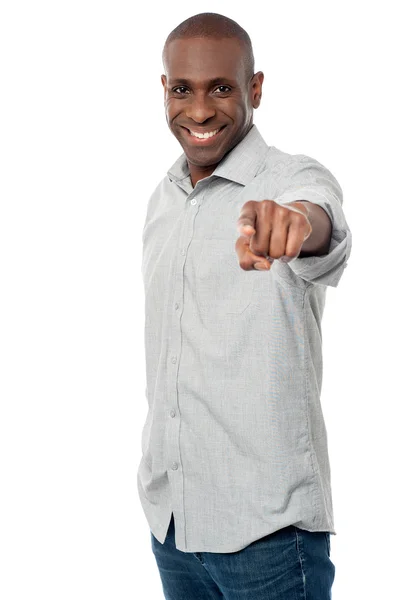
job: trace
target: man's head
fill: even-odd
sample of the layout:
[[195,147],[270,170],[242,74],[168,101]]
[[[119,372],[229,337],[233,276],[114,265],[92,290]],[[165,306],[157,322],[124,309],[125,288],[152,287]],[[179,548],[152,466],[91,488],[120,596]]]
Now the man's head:
[[[223,157],[243,139],[253,124],[253,109],[259,106],[262,92],[263,72],[254,73],[254,61],[251,42],[247,33],[234,21],[224,16],[214,13],[201,13],[184,21],[170,33],[166,40],[162,56],[165,73],[161,78],[164,89],[165,109],[168,126],[183,148],[189,165],[194,185],[196,181],[211,174]],[[216,135],[205,139],[198,139],[190,133],[213,132],[219,130]]]

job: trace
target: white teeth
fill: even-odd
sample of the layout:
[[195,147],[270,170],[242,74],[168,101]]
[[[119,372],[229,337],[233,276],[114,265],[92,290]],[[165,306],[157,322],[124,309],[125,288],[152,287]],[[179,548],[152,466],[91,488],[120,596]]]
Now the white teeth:
[[203,134],[194,132],[190,130],[190,134],[198,138],[202,139],[206,139],[210,137],[212,137],[221,129],[217,129],[212,132],[206,133]]

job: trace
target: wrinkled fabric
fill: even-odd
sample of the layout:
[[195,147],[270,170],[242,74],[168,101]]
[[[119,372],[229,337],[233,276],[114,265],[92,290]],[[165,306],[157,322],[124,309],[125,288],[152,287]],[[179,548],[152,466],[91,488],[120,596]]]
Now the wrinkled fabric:
[[[337,287],[351,252],[351,233],[342,210],[342,189],[332,173],[313,158],[299,154],[293,156],[267,144],[254,124],[243,140],[224,157],[211,176],[201,179],[193,188],[184,152],[176,161],[149,197],[143,231],[142,275],[145,293],[145,332],[147,417],[142,432],[142,455],[137,474],[137,487],[142,507],[153,535],[163,544],[174,511],[176,549],[187,552],[234,552],[273,532],[290,525],[309,531],[326,531],[335,535],[326,427],[320,401],[323,369],[321,324],[327,287]],[[235,250],[239,213],[245,201],[266,199],[282,203],[303,199],[322,206],[332,221],[332,235],[328,255],[297,258],[287,264],[275,259],[270,271],[242,270]]]

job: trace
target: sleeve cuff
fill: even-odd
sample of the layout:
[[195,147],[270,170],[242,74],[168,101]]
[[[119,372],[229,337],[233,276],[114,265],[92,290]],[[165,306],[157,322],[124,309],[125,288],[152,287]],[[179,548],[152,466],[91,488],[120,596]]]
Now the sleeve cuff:
[[294,273],[305,281],[315,284],[337,287],[348,261],[352,244],[352,236],[342,209],[342,200],[329,190],[320,190],[311,185],[301,187],[295,190],[288,191],[280,195],[275,201],[282,204],[300,200],[306,200],[322,207],[329,215],[332,225],[332,232],[330,246],[328,254],[320,256],[298,257],[287,263]]

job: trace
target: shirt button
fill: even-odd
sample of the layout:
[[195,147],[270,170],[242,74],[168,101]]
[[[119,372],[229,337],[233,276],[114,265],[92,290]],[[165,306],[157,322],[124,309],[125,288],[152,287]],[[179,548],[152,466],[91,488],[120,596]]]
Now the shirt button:
[[181,251],[181,255],[185,255],[186,253],[185,249],[182,249]]
[[176,355],[175,357],[174,355],[171,359],[171,361],[174,365],[176,363],[177,359]]
[[175,303],[175,306],[174,306],[176,310],[179,308],[179,303]]
[[194,197],[191,201],[191,205],[196,205],[197,203],[197,201]]
[[170,415],[172,418],[175,417],[175,410],[172,409],[170,412]]
[[178,464],[175,462],[173,462],[172,467],[173,470],[177,470],[178,468]]

